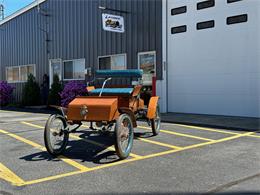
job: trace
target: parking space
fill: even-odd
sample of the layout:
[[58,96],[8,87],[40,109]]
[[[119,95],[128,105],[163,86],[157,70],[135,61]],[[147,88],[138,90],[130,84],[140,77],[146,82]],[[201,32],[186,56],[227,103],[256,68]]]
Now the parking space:
[[[119,160],[114,151],[114,138],[112,133],[104,134],[98,131],[90,131],[88,127],[88,123],[84,123],[75,133],[70,134],[70,140],[68,146],[64,155],[54,158],[47,153],[44,146],[43,135],[43,130],[48,114],[41,114],[0,111],[0,144],[1,148],[0,159],[0,184],[3,185],[4,192],[31,192],[35,192],[33,186],[58,184],[62,186],[66,186],[66,182],[73,183],[76,178],[83,178],[86,183],[90,182],[94,179],[102,182],[101,177],[106,177],[111,176],[112,187],[121,184],[115,179],[121,175],[122,178],[129,177],[124,180],[127,182],[131,179],[137,179],[146,181],[146,183],[140,183],[139,185],[148,186],[155,181],[151,178],[158,177],[158,186],[151,187],[152,192],[171,191],[177,182],[166,188],[161,188],[164,184],[167,177],[173,181],[177,178],[178,181],[183,180],[188,177],[186,172],[188,169],[192,172],[191,166],[195,165],[194,169],[201,164],[201,169],[205,174],[214,170],[215,174],[224,174],[220,164],[216,167],[210,167],[217,162],[210,162],[209,159],[224,163],[228,156],[227,152],[230,152],[230,156],[235,156],[234,163],[234,170],[241,170],[238,175],[242,177],[247,176],[254,170],[260,170],[260,152],[256,148],[260,146],[260,135],[256,132],[234,131],[174,124],[162,123],[161,132],[158,136],[152,136],[150,127],[145,122],[140,122],[138,127],[135,131],[135,136],[134,145],[130,157],[125,160]],[[236,161],[242,158],[247,158],[250,169],[246,167],[242,170],[239,163],[236,168]],[[216,175],[216,179],[203,190],[214,190],[214,186],[218,186],[222,183]],[[128,192],[128,188],[122,189],[109,189],[108,192]],[[140,189],[137,183],[130,181],[129,183],[133,188]],[[248,157],[250,147],[255,155]],[[117,175],[111,175],[111,171],[118,169]],[[179,191],[186,190],[185,188],[176,188],[175,190]],[[198,178],[197,182],[197,186],[201,185],[199,180],[203,178]],[[106,189],[100,189],[100,192],[107,193]],[[141,177],[139,174],[140,171],[144,173]],[[146,168],[152,172],[146,173]],[[100,176],[100,170],[105,176]],[[172,173],[172,178],[169,178],[169,173]],[[59,193],[65,193],[63,188]],[[89,191],[96,192],[94,188]],[[198,171],[193,173],[198,176]],[[176,166],[182,169],[176,170]],[[15,187],[21,187],[18,191]],[[141,169],[136,168],[137,164]],[[77,192],[84,192],[79,189]],[[253,177],[256,180],[260,178]],[[82,190],[86,188],[83,185]],[[186,168],[187,170],[180,172]]]

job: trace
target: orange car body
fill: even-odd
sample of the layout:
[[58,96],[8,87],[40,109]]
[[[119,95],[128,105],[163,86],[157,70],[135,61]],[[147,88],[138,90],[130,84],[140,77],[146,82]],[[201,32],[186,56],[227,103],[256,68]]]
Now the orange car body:
[[[71,121],[112,121],[118,118],[119,115],[118,110],[118,98],[116,97],[101,97],[91,96],[88,96],[84,97],[78,97],[73,100],[68,106],[67,119]],[[82,109],[86,109],[87,113],[86,114],[82,114]]]

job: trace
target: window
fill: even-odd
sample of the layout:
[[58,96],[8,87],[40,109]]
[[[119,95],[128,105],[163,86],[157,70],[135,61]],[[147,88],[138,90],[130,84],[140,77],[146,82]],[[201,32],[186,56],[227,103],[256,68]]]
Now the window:
[[23,81],[27,81],[28,75],[30,74],[34,75],[34,67],[33,65],[29,65],[27,66],[21,66],[20,69],[20,80]]
[[26,82],[29,74],[31,74],[35,76],[35,65],[21,65],[23,66],[6,67],[6,80],[9,82]]
[[85,69],[85,59],[78,59],[74,60],[68,60],[64,61],[64,80],[84,80],[85,78],[85,73],[84,75]]
[[232,3],[237,2],[242,0],[227,0],[227,3]]
[[183,6],[181,7],[176,8],[172,9],[171,10],[171,15],[176,15],[184,13],[188,12],[187,11],[187,6]]
[[214,21],[215,20],[210,20],[212,21],[208,21],[197,23],[197,30],[205,29],[209,28],[213,28],[215,24]]
[[187,31],[187,26],[185,25],[181,26],[173,27],[171,29],[171,34],[173,34],[182,33]]
[[114,55],[99,57],[98,58],[99,69],[101,70],[105,69],[118,70],[122,70],[126,69],[126,54],[117,54],[119,55]]
[[138,68],[143,70],[143,84],[147,86],[151,86],[152,84],[152,78],[155,74],[156,76],[156,52],[154,51],[151,51],[147,52],[142,52],[138,53]]
[[206,1],[205,1],[197,3],[197,10],[205,9],[208,8],[216,6],[215,5],[215,0],[208,0]]
[[240,15],[228,17],[226,23],[227,21],[227,25],[229,25],[239,23],[247,22],[248,18],[247,14],[242,14],[244,15]]

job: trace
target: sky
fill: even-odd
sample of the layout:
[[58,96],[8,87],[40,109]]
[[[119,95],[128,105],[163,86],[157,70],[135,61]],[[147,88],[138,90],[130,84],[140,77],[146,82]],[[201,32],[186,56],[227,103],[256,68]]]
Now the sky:
[[28,5],[34,1],[35,0],[0,0],[0,3],[4,5],[4,13],[5,17],[9,16],[10,15],[16,11]]

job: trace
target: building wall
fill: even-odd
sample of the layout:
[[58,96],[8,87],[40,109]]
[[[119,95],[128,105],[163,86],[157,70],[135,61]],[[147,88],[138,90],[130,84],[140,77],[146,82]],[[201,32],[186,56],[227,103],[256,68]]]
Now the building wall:
[[[41,84],[43,73],[49,73],[49,59],[61,58],[63,60],[85,58],[86,67],[92,67],[97,70],[98,62],[98,56],[127,53],[127,68],[137,68],[137,56],[138,52],[149,51],[156,51],[157,71],[157,78],[162,79],[161,65],[162,47],[161,39],[162,35],[162,16],[161,1],[157,0],[92,0],[86,1],[76,0],[48,0],[40,5],[41,9],[49,15],[47,16],[38,13],[36,7],[9,21],[1,25],[0,36],[1,45],[0,50],[1,79],[5,79],[5,66],[11,66],[31,64],[36,64],[36,73],[37,81]],[[117,33],[105,31],[102,28],[101,13],[107,13],[124,16],[125,24],[125,33]],[[15,95],[17,100],[21,100],[20,96],[23,83],[15,83]],[[127,11],[127,14],[106,10],[105,12],[97,8],[103,6],[110,8]],[[48,42],[46,42],[46,35],[44,31],[48,31]]]
[[[215,0],[215,6],[205,9],[197,10],[197,4],[203,0],[196,0],[192,1],[186,0],[167,0],[167,60],[168,64],[167,75],[168,111],[173,112],[240,116],[260,117],[260,46],[260,39],[259,35],[260,29],[259,23],[260,19],[260,1],[256,0],[243,0],[232,3],[227,3],[227,0]],[[247,13],[248,17],[247,22],[230,25],[225,24],[227,17],[238,15]],[[211,20],[215,20],[215,24],[213,28],[198,30],[196,28],[197,23]],[[180,7],[187,6],[186,13],[171,15],[171,9]],[[187,26],[186,32],[174,34],[171,33],[172,28],[183,25]]]

